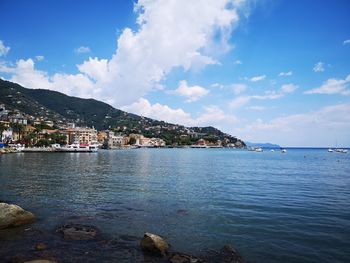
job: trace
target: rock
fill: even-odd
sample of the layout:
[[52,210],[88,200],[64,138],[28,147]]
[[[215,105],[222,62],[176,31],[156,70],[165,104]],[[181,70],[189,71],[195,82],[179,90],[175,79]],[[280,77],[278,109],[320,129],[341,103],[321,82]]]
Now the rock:
[[45,259],[35,259],[37,260],[26,261],[23,263],[56,263],[56,261],[49,260]]
[[169,250],[169,246],[160,236],[150,233],[145,233],[140,243],[142,249],[147,252],[157,256],[165,256],[167,253],[168,248]]
[[97,228],[93,227],[94,226],[89,226],[77,224],[69,224],[59,227],[55,232],[62,233],[65,240],[90,240],[95,239],[96,236],[98,232]]
[[244,262],[243,258],[239,255],[236,249],[235,249],[230,245],[226,245],[220,250],[221,262],[224,263],[244,263]]
[[43,250],[47,248],[47,246],[43,243],[38,243],[35,245],[35,249],[38,250]]
[[25,224],[33,223],[35,221],[35,217],[32,213],[25,210],[18,206],[13,204],[1,203],[0,204],[0,229],[11,227],[19,226]]
[[193,256],[181,253],[175,252],[176,253],[171,253],[169,257],[168,255],[168,261],[171,263],[199,263],[206,262],[201,259],[197,258]]

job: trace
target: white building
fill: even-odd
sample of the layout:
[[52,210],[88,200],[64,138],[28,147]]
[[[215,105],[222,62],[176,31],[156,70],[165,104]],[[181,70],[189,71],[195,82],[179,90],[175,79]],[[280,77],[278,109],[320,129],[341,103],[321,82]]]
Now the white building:
[[12,128],[8,128],[8,129],[3,131],[1,137],[1,141],[4,142],[9,142],[13,141],[13,132]]

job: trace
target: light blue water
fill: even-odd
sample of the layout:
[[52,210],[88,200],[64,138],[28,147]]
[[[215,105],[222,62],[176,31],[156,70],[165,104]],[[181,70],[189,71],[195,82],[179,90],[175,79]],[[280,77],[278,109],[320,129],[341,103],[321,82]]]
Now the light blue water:
[[139,149],[120,151],[101,151],[95,154],[53,153],[29,153],[0,155],[0,199],[16,203],[35,213],[40,218],[34,227],[50,231],[73,216],[85,217],[88,221],[110,235],[126,234],[141,237],[145,230],[162,235],[178,251],[200,254],[208,249],[218,249],[228,243],[234,244],[243,257],[251,262],[350,262],[350,154],[330,153],[325,150],[291,149],[285,154],[267,151],[260,153],[246,151],[219,149]]

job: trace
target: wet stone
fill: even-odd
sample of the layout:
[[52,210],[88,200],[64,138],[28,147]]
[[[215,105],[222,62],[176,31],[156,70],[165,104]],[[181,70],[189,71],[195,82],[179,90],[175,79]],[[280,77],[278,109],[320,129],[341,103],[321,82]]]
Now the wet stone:
[[67,224],[60,227],[56,230],[57,233],[61,233],[62,234],[64,239],[67,240],[91,240],[95,239],[98,232],[97,228],[93,226],[82,225],[78,224]]
[[35,249],[38,250],[43,250],[47,248],[47,246],[43,243],[38,243],[35,245]]

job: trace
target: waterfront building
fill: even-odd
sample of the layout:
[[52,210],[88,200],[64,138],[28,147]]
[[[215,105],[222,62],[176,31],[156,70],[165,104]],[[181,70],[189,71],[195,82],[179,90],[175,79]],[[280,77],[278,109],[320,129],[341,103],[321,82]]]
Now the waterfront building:
[[13,140],[13,132],[12,128],[8,128],[2,132],[1,137],[1,141],[4,142],[12,142]]
[[118,147],[122,147],[128,144],[129,142],[129,138],[125,136],[120,135],[114,136],[116,135],[110,135],[108,139],[108,146],[109,148]]
[[96,129],[92,128],[85,128],[78,127],[74,128],[71,128],[60,131],[63,135],[66,135],[67,139],[67,144],[77,143],[84,144],[97,144],[97,133]]

